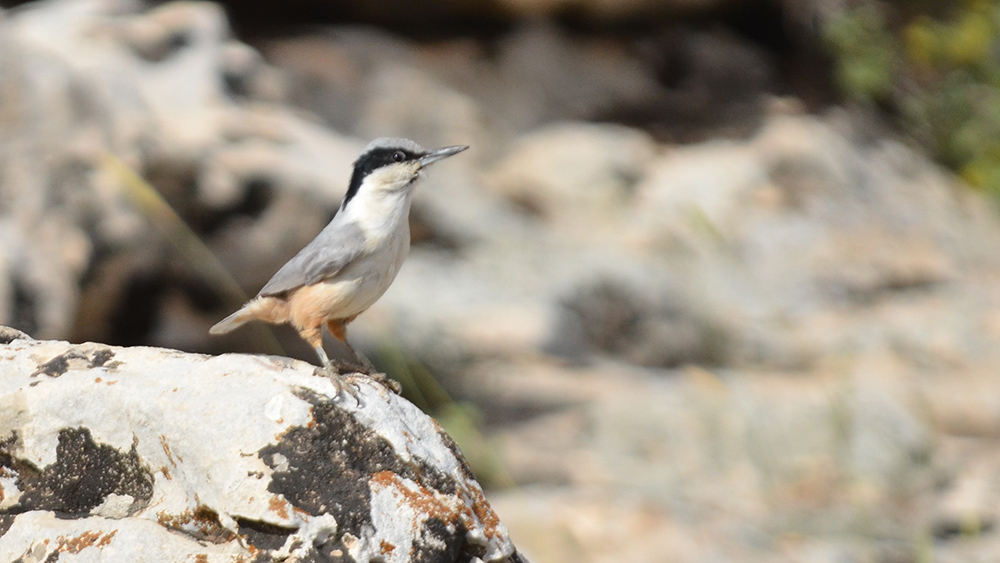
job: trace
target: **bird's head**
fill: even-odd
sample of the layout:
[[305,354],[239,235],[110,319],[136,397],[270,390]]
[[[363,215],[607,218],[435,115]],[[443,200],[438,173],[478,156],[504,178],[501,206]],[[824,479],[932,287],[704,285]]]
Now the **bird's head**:
[[350,183],[341,207],[346,207],[351,200],[360,193],[373,196],[395,193],[409,188],[418,177],[421,170],[433,163],[465,150],[469,146],[452,146],[431,150],[427,150],[409,139],[397,138],[377,138],[369,144],[354,163]]

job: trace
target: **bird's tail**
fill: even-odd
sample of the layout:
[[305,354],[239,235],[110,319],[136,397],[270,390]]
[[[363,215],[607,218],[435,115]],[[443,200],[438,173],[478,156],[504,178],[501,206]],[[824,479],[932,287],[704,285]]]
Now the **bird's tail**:
[[209,329],[209,333],[215,335],[225,334],[241,326],[255,317],[249,312],[247,307],[244,307],[239,310],[231,314],[214,325]]
[[259,296],[246,303],[243,307],[217,323],[209,329],[209,333],[214,335],[225,334],[252,320],[260,320],[265,322],[277,324],[289,322],[290,318],[289,304],[283,299],[272,296],[259,297]]

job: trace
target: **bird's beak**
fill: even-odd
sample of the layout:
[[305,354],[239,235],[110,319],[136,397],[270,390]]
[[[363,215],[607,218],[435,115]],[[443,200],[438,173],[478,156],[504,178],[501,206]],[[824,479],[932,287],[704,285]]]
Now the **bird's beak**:
[[418,160],[422,168],[427,166],[433,163],[463,151],[469,148],[468,146],[462,145],[460,146],[451,146],[432,150],[423,156]]

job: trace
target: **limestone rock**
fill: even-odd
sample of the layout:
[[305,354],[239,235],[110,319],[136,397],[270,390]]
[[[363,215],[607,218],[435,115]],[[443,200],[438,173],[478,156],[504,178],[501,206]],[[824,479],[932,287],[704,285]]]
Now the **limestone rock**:
[[612,229],[620,227],[623,211],[628,207],[635,182],[644,175],[645,168],[655,155],[655,142],[641,131],[620,126],[577,123],[563,123],[548,126],[521,137],[491,173],[488,184],[511,200],[539,214],[552,226],[583,234],[598,229]]
[[301,362],[276,357],[231,355],[210,357],[154,348],[125,348],[24,339],[12,334],[0,353],[0,560],[92,561],[98,551],[106,561],[160,561],[190,558],[202,561],[309,561],[332,557],[360,561],[520,561],[504,526],[490,507],[456,446],[431,418],[369,378],[353,378],[356,400],[337,394],[331,381]]

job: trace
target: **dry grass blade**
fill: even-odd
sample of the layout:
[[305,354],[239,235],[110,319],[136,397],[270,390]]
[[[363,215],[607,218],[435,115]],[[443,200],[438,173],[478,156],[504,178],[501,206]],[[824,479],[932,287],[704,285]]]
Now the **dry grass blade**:
[[[200,238],[163,198],[159,192],[135,171],[113,154],[104,153],[101,165],[110,176],[117,179],[124,194],[177,251],[188,264],[221,295],[228,309],[235,310],[247,300],[247,295],[226,268]],[[250,324],[254,345],[266,353],[275,354],[285,353],[271,331],[267,327],[257,324]]]

